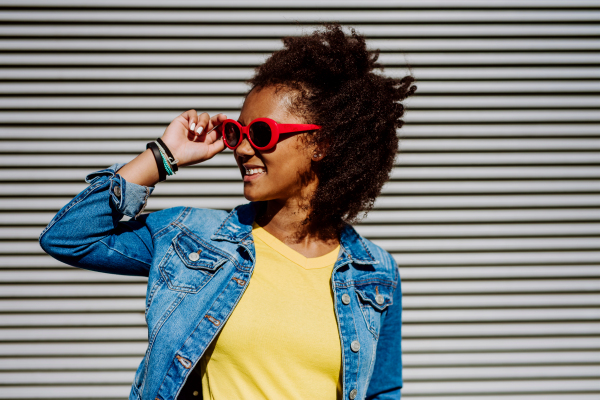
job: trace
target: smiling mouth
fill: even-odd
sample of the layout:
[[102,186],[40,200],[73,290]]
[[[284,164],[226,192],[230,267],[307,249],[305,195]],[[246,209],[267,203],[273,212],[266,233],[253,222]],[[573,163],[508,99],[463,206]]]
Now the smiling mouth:
[[245,171],[245,175],[250,176],[257,175],[265,173],[265,168],[261,167],[255,167],[249,168],[245,166],[244,167]]

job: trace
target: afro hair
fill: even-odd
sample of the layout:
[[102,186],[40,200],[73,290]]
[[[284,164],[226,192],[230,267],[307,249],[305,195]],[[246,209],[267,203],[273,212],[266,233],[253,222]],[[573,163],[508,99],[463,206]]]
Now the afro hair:
[[310,201],[308,217],[304,222],[308,232],[324,239],[336,237],[346,223],[355,223],[371,209],[384,184],[389,178],[398,149],[397,131],[403,124],[404,106],[400,103],[415,92],[414,79],[411,75],[398,79],[375,73],[374,69],[384,70],[378,62],[379,50],[368,50],[364,36],[351,29],[347,35],[339,24],[326,24],[309,35],[283,38],[284,48],[273,53],[257,70],[249,82],[251,89],[270,86],[285,87],[294,95],[290,112],[305,119],[307,123],[317,124],[323,127],[312,135],[312,141],[326,156],[321,160],[313,163],[313,169],[318,179],[318,186]]

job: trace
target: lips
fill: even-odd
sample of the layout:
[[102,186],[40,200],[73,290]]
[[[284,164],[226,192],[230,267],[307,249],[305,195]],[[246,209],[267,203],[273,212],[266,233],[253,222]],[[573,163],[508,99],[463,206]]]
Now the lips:
[[264,165],[248,164],[243,164],[242,174],[245,182],[250,182],[255,180],[260,179],[266,174],[267,170]]
[[244,171],[244,175],[248,177],[253,177],[261,175],[265,173],[267,169],[263,166],[250,164],[245,164],[243,165]]

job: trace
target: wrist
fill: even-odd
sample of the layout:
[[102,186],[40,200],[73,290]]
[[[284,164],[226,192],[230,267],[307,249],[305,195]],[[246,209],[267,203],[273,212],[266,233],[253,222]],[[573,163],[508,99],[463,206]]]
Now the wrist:
[[168,165],[168,166],[172,171],[174,175],[178,170],[178,165],[179,159],[175,158],[173,154],[165,143],[160,137],[156,141],[160,150],[164,160]]
[[178,160],[174,158],[172,153],[163,141],[159,137],[156,141],[148,142],[146,148],[151,149],[156,163],[159,175],[159,181],[164,181],[169,176],[175,175],[178,169],[177,164]]
[[147,149],[117,171],[119,175],[128,182],[134,183],[139,185],[151,187],[155,186],[158,181],[159,183],[159,175],[155,160],[151,150]]
[[167,168],[164,162],[160,151],[158,145],[154,142],[149,142],[146,146],[147,149],[151,150],[151,153],[154,158],[155,164],[156,164],[159,177],[159,182],[166,180],[168,173]]
[[160,143],[164,149],[165,146],[168,154],[170,151],[170,156],[177,160],[177,167],[181,167],[182,161],[180,147],[184,147],[173,142],[172,138],[170,140],[164,136],[161,137],[155,140]]

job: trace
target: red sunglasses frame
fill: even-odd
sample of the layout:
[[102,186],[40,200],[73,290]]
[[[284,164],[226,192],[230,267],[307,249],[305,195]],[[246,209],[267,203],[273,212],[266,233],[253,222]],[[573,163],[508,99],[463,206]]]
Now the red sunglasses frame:
[[[246,135],[250,144],[255,148],[259,150],[266,150],[272,148],[279,140],[280,134],[313,130],[317,130],[321,128],[321,126],[312,124],[280,124],[269,118],[257,118],[250,122],[247,126],[243,126],[237,121],[230,119],[225,120],[220,124],[224,145],[233,150],[239,146],[243,140],[243,136]],[[254,144],[250,138],[249,131],[250,126],[257,122],[264,122],[268,124],[272,133],[270,142],[265,147],[260,147]],[[241,131],[239,142],[234,146],[229,146],[225,137],[225,125],[228,123],[234,123]]]

